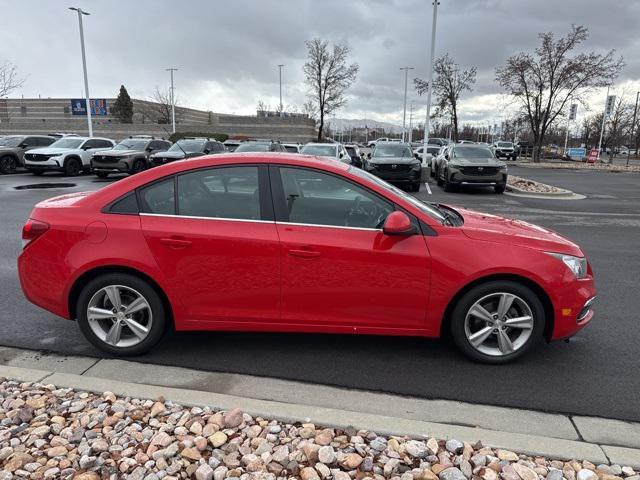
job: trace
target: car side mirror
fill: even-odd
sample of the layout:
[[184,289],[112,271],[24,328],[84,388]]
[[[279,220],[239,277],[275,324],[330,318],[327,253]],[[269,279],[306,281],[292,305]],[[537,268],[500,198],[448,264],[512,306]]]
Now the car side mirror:
[[343,158],[343,156],[344,156],[342,152],[339,153],[339,158]]
[[367,159],[371,159],[371,153],[368,153],[367,155]]
[[414,156],[416,159],[420,159],[420,155],[418,153],[414,153]]
[[385,235],[398,236],[407,236],[415,233],[415,228],[408,216],[403,211],[394,211],[387,216],[383,226],[383,232]]
[[449,160],[449,155],[447,154],[445,154],[444,157],[446,160]]
[[153,151],[154,149],[150,147],[148,147],[145,149],[147,153],[148,151],[149,153]]
[[210,150],[209,149],[205,149],[203,152],[203,153],[208,154],[210,153]]
[[82,150],[87,151],[93,148],[94,147],[88,146],[84,146],[83,145]]

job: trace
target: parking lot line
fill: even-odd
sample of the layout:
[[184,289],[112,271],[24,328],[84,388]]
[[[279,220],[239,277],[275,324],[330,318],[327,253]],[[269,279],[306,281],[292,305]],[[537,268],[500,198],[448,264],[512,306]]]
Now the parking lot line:
[[427,190],[428,194],[432,195],[432,191],[431,190],[428,182],[425,182],[425,186]]

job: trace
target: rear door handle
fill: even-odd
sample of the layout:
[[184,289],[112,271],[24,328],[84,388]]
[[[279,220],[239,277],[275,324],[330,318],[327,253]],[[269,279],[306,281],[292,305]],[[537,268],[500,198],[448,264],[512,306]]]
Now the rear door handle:
[[183,248],[191,246],[192,242],[182,237],[173,236],[168,238],[161,238],[160,241],[163,245],[175,248]]
[[321,254],[319,251],[309,250],[292,249],[288,251],[290,255],[303,258],[315,258],[320,256]]

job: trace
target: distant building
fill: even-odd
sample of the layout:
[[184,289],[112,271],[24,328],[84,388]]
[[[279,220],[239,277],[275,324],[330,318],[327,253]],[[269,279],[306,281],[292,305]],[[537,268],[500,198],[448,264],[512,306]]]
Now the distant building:
[[[224,133],[234,136],[269,138],[304,142],[316,137],[315,122],[303,115],[271,116],[245,116],[224,114],[176,106],[176,131],[181,132],[214,133]],[[59,98],[31,98],[29,99],[0,99],[0,135],[18,133],[43,134],[57,132],[77,133],[86,135],[88,131],[86,118],[85,101],[81,99]],[[118,140],[132,134],[148,134],[167,137],[171,132],[171,122],[170,109],[165,105],[145,100],[133,99],[133,123],[128,124],[122,123],[110,113],[116,98],[92,99],[92,124],[95,135],[105,136]]]

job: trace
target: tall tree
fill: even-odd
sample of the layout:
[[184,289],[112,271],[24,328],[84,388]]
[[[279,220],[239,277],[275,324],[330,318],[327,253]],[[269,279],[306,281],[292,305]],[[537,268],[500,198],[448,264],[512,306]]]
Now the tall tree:
[[0,98],[7,96],[24,84],[24,78],[18,76],[16,66],[8,62],[0,63]]
[[111,108],[111,113],[123,123],[133,123],[133,103],[124,85],[121,85],[118,97]]
[[[476,67],[474,66],[467,70],[462,70],[447,53],[437,59],[434,64],[433,94],[435,98],[436,111],[434,116],[447,115],[450,117],[452,126],[452,136],[454,141],[458,141],[458,102],[462,92],[467,91],[471,92],[476,81]],[[428,86],[428,82],[422,79],[416,78],[413,82],[417,92],[421,95],[427,91]]]
[[603,54],[592,52],[573,53],[588,37],[588,29],[583,26],[573,26],[566,36],[556,39],[552,32],[538,34],[542,44],[532,53],[520,53],[508,58],[505,65],[496,69],[496,82],[518,101],[526,117],[531,130],[534,144],[534,161],[539,161],[540,152],[548,129],[558,117],[564,115],[569,98],[580,101],[593,88],[609,85],[618,75],[624,65],[623,58],[615,58],[615,49]]
[[334,44],[331,48],[328,42],[318,39],[305,42],[308,51],[307,60],[303,68],[305,75],[305,80],[309,88],[308,97],[314,104],[318,113],[318,140],[322,140],[325,116],[330,114],[347,104],[346,92],[356,79],[359,68],[358,63],[347,64],[347,59],[351,49],[347,46],[340,44]]

